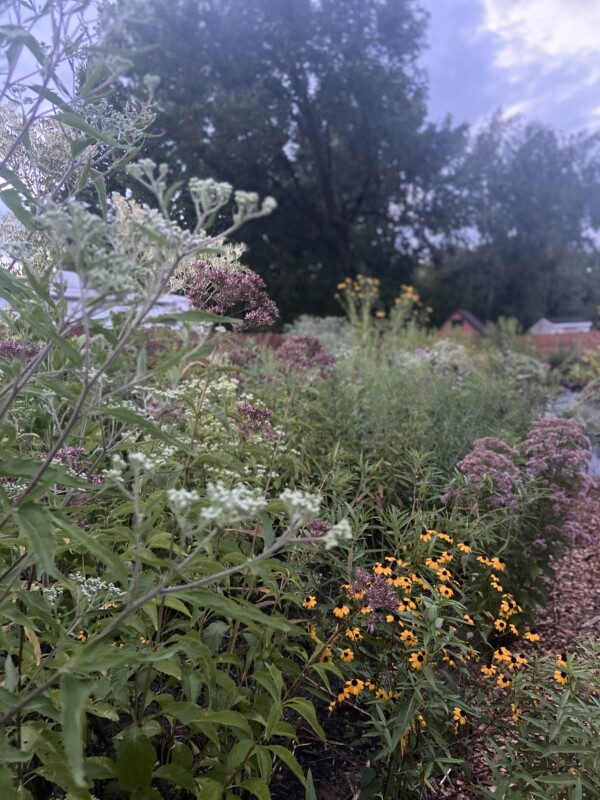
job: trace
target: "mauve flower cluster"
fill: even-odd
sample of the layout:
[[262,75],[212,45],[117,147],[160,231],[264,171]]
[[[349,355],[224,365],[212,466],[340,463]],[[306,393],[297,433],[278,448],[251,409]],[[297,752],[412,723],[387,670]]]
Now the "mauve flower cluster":
[[199,260],[187,277],[186,294],[194,307],[219,315],[241,317],[237,328],[247,328],[272,325],[278,316],[278,310],[276,305],[267,294],[265,282],[251,269],[233,270],[213,265]]
[[7,359],[25,359],[33,357],[39,352],[40,346],[31,342],[25,342],[13,339],[0,339],[0,357]]
[[537,420],[523,445],[526,459],[525,472],[551,491],[550,499],[553,513],[557,518],[563,520],[563,531],[572,543],[589,537],[583,531],[572,511],[575,506],[584,499],[591,487],[589,478],[581,471],[588,467],[592,455],[590,439],[585,435],[583,426],[575,420],[548,417]]
[[308,536],[314,538],[318,538],[323,536],[333,528],[333,525],[327,521],[321,518],[315,518],[308,523],[307,530]]
[[335,363],[335,357],[318,339],[308,334],[301,334],[292,336],[279,346],[275,352],[276,356],[289,367],[301,372],[315,370],[323,378]]
[[536,422],[524,443],[524,453],[527,459],[525,467],[527,474],[533,477],[542,477],[549,481],[577,479],[581,470],[587,468],[591,458],[591,442],[584,432],[583,426],[574,420],[546,417]]
[[79,447],[68,447],[57,450],[56,459],[64,464],[79,476],[83,476],[87,479],[89,483],[98,484],[102,483],[102,478],[98,475],[90,470],[86,463],[89,456],[87,449]]
[[241,417],[241,420],[229,420],[235,424],[243,438],[250,439],[252,432],[261,432],[269,438],[273,438],[276,432],[271,422],[272,412],[271,410],[263,406],[252,405],[246,402],[241,402],[236,405],[235,410],[237,414]]
[[363,569],[357,568],[355,575],[355,579],[351,586],[350,593],[357,594],[365,591],[364,601],[365,605],[375,610],[380,609],[396,609],[400,601],[396,590],[389,584],[384,576],[370,573]]
[[451,499],[463,500],[472,499],[474,494],[483,499],[493,508],[517,506],[519,499],[519,495],[522,484],[522,474],[513,460],[519,456],[519,452],[501,440],[489,437],[475,441],[473,450],[457,466],[465,476],[467,483],[467,488],[452,489],[443,496],[445,502]]

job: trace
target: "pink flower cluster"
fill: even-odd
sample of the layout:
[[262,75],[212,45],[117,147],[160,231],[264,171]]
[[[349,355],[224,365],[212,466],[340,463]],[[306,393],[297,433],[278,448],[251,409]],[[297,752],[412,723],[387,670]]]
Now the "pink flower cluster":
[[305,372],[315,369],[320,377],[324,377],[335,363],[335,356],[316,338],[307,334],[297,334],[289,338],[276,349],[275,354],[287,366],[300,372]]
[[[519,468],[515,463],[515,459],[519,456],[519,452],[498,438],[486,437],[475,442],[473,450],[456,466],[465,475],[467,486],[466,494],[470,496],[474,494],[483,499],[493,508],[506,507],[513,507],[517,505],[522,484],[522,476]],[[464,489],[453,489],[444,495],[444,501],[451,499],[466,499]]]
[[584,432],[583,426],[575,420],[546,417],[536,422],[524,443],[524,453],[527,459],[525,467],[527,474],[533,477],[540,477],[552,482],[559,480],[572,480],[578,478],[580,472],[588,466],[591,459],[591,442]]
[[332,524],[321,518],[315,518],[308,523],[307,528],[308,537],[318,538],[323,536],[333,528]]
[[103,481],[100,476],[89,469],[86,462],[89,456],[87,449],[80,447],[66,447],[57,451],[56,458],[68,467],[79,476],[84,476],[91,484],[99,484]]
[[0,340],[0,358],[11,359],[24,359],[31,358],[37,354],[40,348],[37,344],[30,342],[26,342],[8,338]]
[[260,326],[270,326],[278,318],[278,310],[276,305],[267,294],[265,283],[254,271],[247,269],[233,271],[222,267],[212,265],[203,261],[198,261],[189,276],[186,288],[186,295],[194,307],[214,314],[239,318],[238,328],[250,328]]
[[272,438],[277,434],[271,422],[272,411],[264,406],[255,406],[245,402],[241,402],[236,405],[235,411],[242,419],[230,421],[235,424],[243,438],[247,439],[250,438],[253,432],[263,432],[268,438]]
[[[443,497],[444,501],[455,500],[472,510],[483,504],[493,508],[514,508],[522,501],[524,489],[529,481],[534,481],[537,486],[547,491],[552,515],[555,521],[560,523],[562,531],[573,541],[581,537],[581,531],[571,509],[586,496],[590,486],[589,478],[584,473],[591,459],[591,444],[581,424],[573,420],[554,418],[542,418],[536,422],[523,444],[521,452],[511,447],[501,440],[489,437],[475,441],[473,450],[457,466],[466,478],[466,486],[451,488]],[[542,537],[535,541],[536,546],[543,550],[547,544]],[[549,534],[560,529],[550,523],[545,532]]]
[[365,591],[364,601],[365,605],[375,610],[387,608],[396,609],[400,601],[399,597],[395,589],[388,583],[386,578],[382,575],[378,575],[368,572],[361,568],[357,568],[355,575],[355,579],[351,586],[351,593],[356,594]]

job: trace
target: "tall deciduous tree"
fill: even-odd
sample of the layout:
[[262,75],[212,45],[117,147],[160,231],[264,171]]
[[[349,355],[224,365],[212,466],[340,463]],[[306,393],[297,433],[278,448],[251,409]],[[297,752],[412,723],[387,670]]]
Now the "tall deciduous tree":
[[335,284],[343,276],[367,271],[397,286],[411,276],[415,254],[433,231],[445,224],[435,192],[449,158],[460,151],[464,132],[446,125],[439,129],[426,124],[426,84],[416,62],[423,44],[425,17],[413,0],[225,0],[136,0],[119,0],[137,11],[138,20],[125,44],[134,61],[130,76],[141,86],[145,74],[156,74],[162,79],[156,94],[162,109],[157,124],[163,135],[156,145],[175,173],[204,174],[277,197],[279,208],[274,217],[243,236],[250,246],[249,263],[266,278],[288,316],[302,310],[331,311]]
[[497,114],[472,139],[453,175],[454,194],[462,206],[462,229],[454,232],[454,244],[444,243],[431,267],[424,271],[424,283],[429,286],[428,299],[442,311],[446,312],[457,306],[468,308],[485,319],[495,319],[501,315],[515,316],[527,326],[541,316],[580,313],[594,314],[599,301],[600,254],[598,248],[600,219],[600,136],[560,135],[550,128]]

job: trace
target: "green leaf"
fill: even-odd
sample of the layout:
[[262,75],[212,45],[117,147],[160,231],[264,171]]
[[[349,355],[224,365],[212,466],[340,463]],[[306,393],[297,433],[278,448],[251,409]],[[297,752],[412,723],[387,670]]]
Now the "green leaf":
[[315,710],[313,705],[308,699],[296,697],[291,699],[286,702],[286,706],[294,709],[310,726],[319,737],[324,741],[325,739],[325,734],[317,719]]
[[28,230],[35,230],[35,216],[29,211],[25,207],[22,202],[20,194],[15,189],[9,188],[4,188],[0,193],[0,199],[13,214],[22,225]]
[[91,125],[80,115],[70,111],[65,111],[56,115],[55,119],[60,123],[84,133],[95,140],[103,142],[112,147],[120,147],[119,142]]
[[198,796],[198,800],[221,800],[224,792],[224,787],[222,783],[209,778],[202,779],[202,788]]
[[143,734],[137,726],[131,726],[125,730],[123,737],[117,751],[116,768],[117,778],[121,788],[132,791],[150,786],[153,769],[156,758],[154,749],[148,737]]
[[19,684],[19,674],[11,657],[8,655],[4,661],[4,687],[8,692],[15,692]]
[[163,314],[152,318],[152,323],[178,322],[182,323],[186,322],[197,323],[210,323],[219,324],[240,322],[234,318],[226,317],[197,309],[191,309],[186,311],[169,313]]
[[308,784],[299,763],[292,752],[281,745],[269,745],[268,748],[295,776],[302,784],[304,787]]
[[54,524],[70,539],[83,548],[84,553],[88,553],[94,556],[107,567],[112,581],[120,583],[124,588],[129,584],[129,576],[120,558],[114,552],[98,542],[94,530],[85,531],[69,521],[62,518],[59,514],[54,514],[53,519]]
[[306,778],[306,785],[305,800],[318,800],[314,784],[311,770],[309,768]]
[[68,674],[62,676],[60,681],[61,703],[61,718],[62,732],[65,751],[71,770],[73,778],[77,786],[84,787],[86,783],[84,773],[84,754],[83,756],[85,734],[84,727],[84,708],[92,688],[92,682]]
[[24,503],[14,509],[12,513],[19,527],[29,542],[35,563],[40,573],[55,577],[59,575],[54,563],[57,546],[52,524],[51,516],[47,509],[43,509],[39,506],[32,504]]
[[183,442],[167,433],[147,419],[139,414],[128,409],[115,406],[107,405],[99,408],[96,412],[99,418],[104,419],[108,417],[113,418],[130,425],[146,433],[159,440],[176,447],[186,453],[191,453],[190,448]]
[[192,591],[183,591],[177,594],[189,603],[202,609],[210,609],[222,614],[227,617],[246,623],[255,623],[291,634],[298,634],[299,630],[297,626],[290,622],[282,616],[273,614],[265,614],[248,602],[240,600],[233,600],[208,589],[200,589]]
[[103,218],[106,219],[108,211],[106,188],[105,182],[102,173],[90,167],[90,175],[97,192],[102,212]]
[[265,735],[266,739],[270,739],[274,731],[281,720],[283,715],[283,706],[279,701],[271,705],[265,729]]
[[255,796],[259,800],[271,800],[271,797],[268,786],[262,780],[257,777],[250,777],[242,782],[241,787]]
[[155,770],[153,777],[168,781],[186,790],[195,795],[197,787],[189,769],[187,769],[177,764],[171,763],[162,766]]

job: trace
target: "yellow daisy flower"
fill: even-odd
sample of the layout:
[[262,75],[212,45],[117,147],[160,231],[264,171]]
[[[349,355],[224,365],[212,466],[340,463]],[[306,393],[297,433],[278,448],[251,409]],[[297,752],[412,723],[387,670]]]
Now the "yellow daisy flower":
[[416,670],[421,670],[425,664],[427,660],[427,655],[425,650],[420,650],[410,655],[409,660],[411,667]]
[[338,618],[343,618],[349,615],[350,611],[349,607],[344,604],[343,602],[339,602],[335,608],[334,606],[333,612],[334,616]]
[[317,604],[316,597],[314,596],[307,596],[304,600],[302,604],[302,606],[306,609],[310,609],[314,608]]

